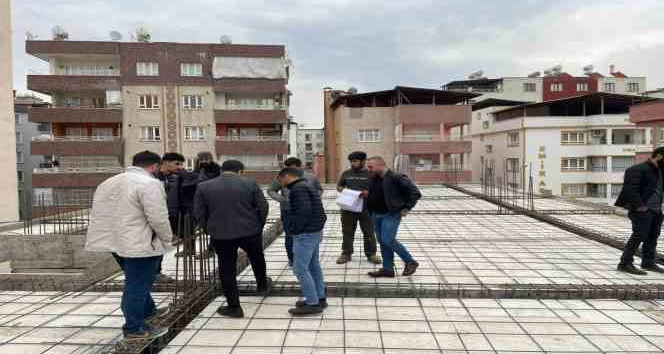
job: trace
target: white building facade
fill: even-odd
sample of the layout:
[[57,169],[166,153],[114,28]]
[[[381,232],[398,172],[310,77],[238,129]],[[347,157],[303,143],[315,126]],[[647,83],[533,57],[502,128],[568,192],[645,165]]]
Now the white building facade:
[[316,155],[324,154],[324,130],[320,128],[313,129],[300,126],[297,130],[297,156],[300,158],[307,169],[312,169]]
[[[532,176],[533,190],[537,193],[582,198],[599,198],[608,202],[616,197],[622,187],[624,171],[636,162],[635,151],[650,148],[652,142],[651,129],[639,128],[629,121],[628,111],[631,101],[628,96],[595,93],[579,98],[560,100],[556,102],[508,107],[497,105],[478,109],[473,112],[472,132],[473,150],[471,161],[474,180],[482,179],[484,170],[491,169],[496,176],[518,185],[527,187]],[[571,110],[570,115],[560,115],[566,108]],[[582,114],[585,106],[586,114]]]

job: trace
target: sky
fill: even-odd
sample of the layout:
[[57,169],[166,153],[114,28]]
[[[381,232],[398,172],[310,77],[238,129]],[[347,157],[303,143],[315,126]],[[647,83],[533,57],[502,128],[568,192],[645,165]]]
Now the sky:
[[52,26],[62,26],[69,32],[70,40],[109,40],[109,32],[115,30],[123,33],[123,40],[129,40],[129,34],[142,25],[150,31],[154,42],[218,42],[221,35],[229,35],[234,43],[259,44],[284,44],[294,65],[288,88],[293,92],[290,112],[297,122],[310,126],[323,126],[322,88],[327,86],[337,89],[357,88],[361,92],[390,89],[397,85],[437,88],[450,81],[466,78],[472,72],[482,70],[487,77],[522,76],[560,64],[570,74],[581,75],[583,66],[592,64],[598,72],[606,74],[610,63],[629,76],[646,76],[648,89],[664,87],[664,1],[660,0],[556,0],[397,0],[243,0],[239,1],[219,0],[49,0],[47,5],[44,0],[13,0],[12,5],[14,88],[20,92],[26,91],[26,74],[48,74],[48,63],[25,54],[25,32],[29,31],[40,39],[50,39]]

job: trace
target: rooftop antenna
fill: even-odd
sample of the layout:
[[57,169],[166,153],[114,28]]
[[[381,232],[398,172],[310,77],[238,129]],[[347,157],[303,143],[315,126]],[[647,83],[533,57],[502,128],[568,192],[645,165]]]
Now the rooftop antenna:
[[232,38],[228,35],[224,35],[226,34],[222,35],[221,35],[219,39],[220,44],[232,44]]
[[110,32],[109,35],[111,39],[111,40],[116,42],[121,41],[122,37],[122,34],[118,31],[113,30],[113,31]]
[[150,42],[151,40],[151,35],[148,30],[144,27],[138,27],[136,30],[136,37],[135,37],[137,42],[146,43]]
[[52,28],[52,32],[53,40],[60,41],[64,41],[69,39],[69,35],[68,33],[63,27],[59,26],[56,26]]

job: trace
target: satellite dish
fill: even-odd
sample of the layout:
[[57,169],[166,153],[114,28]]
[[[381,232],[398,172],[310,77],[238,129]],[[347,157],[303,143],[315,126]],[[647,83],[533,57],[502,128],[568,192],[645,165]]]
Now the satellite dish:
[[528,75],[529,78],[535,78],[540,76],[542,74],[538,71],[534,72]]
[[586,65],[588,66],[584,66],[583,69],[584,73],[588,74],[593,73],[594,69],[594,66],[592,65]]
[[62,27],[60,26],[56,26],[52,28],[52,30],[53,40],[60,41],[68,40],[69,36],[68,32]]
[[220,44],[232,44],[232,38],[230,36],[226,35],[221,35],[219,39]]
[[483,71],[481,70],[474,72],[469,75],[468,78],[469,79],[479,79],[483,77]]
[[147,29],[143,27],[140,27],[136,29],[136,37],[135,37],[137,42],[146,43],[151,41],[151,35]]
[[351,87],[347,90],[348,94],[356,94],[358,93],[358,89],[354,87]]
[[116,41],[116,42],[121,40],[122,38],[122,34],[119,32],[114,30],[110,32],[109,35],[112,41]]

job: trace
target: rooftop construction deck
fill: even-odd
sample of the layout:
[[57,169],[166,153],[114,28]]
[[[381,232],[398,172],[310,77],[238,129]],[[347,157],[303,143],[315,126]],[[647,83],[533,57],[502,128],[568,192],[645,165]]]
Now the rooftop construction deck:
[[[651,353],[664,351],[664,275],[631,276],[614,270],[622,251],[618,249],[630,232],[629,220],[609,208],[533,196],[523,198],[488,195],[482,186],[422,186],[423,199],[401,225],[399,238],[422,265],[413,276],[374,280],[365,273],[375,268],[363,258],[362,239],[358,230],[352,262],[338,266],[335,261],[340,252],[342,237],[335,190],[326,190],[323,199],[328,215],[321,252],[321,260],[328,286],[330,308],[321,316],[292,319],[286,311],[297,298],[297,284],[288,264],[278,223],[278,206],[272,203],[271,222],[266,227],[266,256],[268,272],[276,283],[270,297],[252,297],[253,275],[249,266],[240,274],[245,319],[224,319],[214,312],[224,301],[214,283],[203,274],[192,276],[204,285],[201,293],[187,292],[175,286],[156,287],[156,297],[162,305],[172,304],[178,317],[167,323],[172,331],[165,339],[141,346],[125,346],[120,342],[123,318],[119,306],[122,275],[117,274],[75,292],[51,291],[0,291],[0,344],[0,353],[83,353],[126,352],[171,353],[405,353],[513,353]],[[181,277],[186,265],[169,253],[164,264],[165,273]]]

